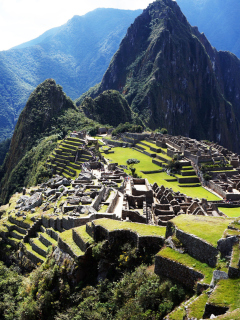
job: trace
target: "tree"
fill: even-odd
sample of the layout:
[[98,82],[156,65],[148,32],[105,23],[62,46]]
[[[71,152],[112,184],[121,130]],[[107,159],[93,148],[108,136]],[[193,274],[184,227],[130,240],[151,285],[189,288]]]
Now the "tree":
[[136,177],[137,176],[135,172],[136,170],[136,168],[134,168],[134,165],[140,163],[140,160],[133,158],[131,158],[126,161],[126,162],[129,167],[129,171],[130,170],[133,177]]

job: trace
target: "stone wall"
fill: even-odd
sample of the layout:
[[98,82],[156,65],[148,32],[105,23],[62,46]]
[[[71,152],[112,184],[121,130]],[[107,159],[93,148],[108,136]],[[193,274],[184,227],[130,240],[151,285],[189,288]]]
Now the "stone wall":
[[95,198],[93,201],[91,206],[96,210],[98,210],[100,204],[102,200],[106,190],[106,186],[104,185],[99,192],[99,193]]
[[85,252],[89,246],[89,243],[88,242],[84,242],[82,238],[79,235],[73,228],[72,230],[72,237],[74,241],[83,252]]
[[135,211],[126,210],[122,210],[122,218],[124,221],[128,217],[131,222],[146,223],[147,223],[146,221],[146,217],[145,217],[141,215],[140,214],[137,210]]
[[39,258],[31,252],[27,250],[26,249],[25,247],[25,254],[29,260],[31,260],[32,263],[36,265],[39,263],[43,263],[44,261],[44,260]]
[[131,230],[121,230],[123,229],[111,231],[109,232],[107,229],[100,225],[95,225],[93,220],[92,226],[93,228],[94,239],[96,242],[104,240],[108,240],[111,245],[115,245],[120,246],[125,243],[130,243],[136,247],[141,250],[145,250],[145,248],[148,252],[157,253],[160,249],[164,242],[164,238],[157,236],[143,236],[145,237],[140,236],[135,232]]
[[34,243],[33,239],[29,239],[29,242],[33,250],[39,254],[44,257],[48,256],[47,255],[46,251],[45,251],[39,247]]
[[20,221],[15,218],[11,216],[9,216],[8,220],[12,223],[17,225],[22,228],[27,229],[29,229],[31,225],[30,224],[23,221]]
[[204,263],[206,263],[211,267],[215,267],[217,262],[217,258],[218,250],[210,244],[203,240],[193,235],[183,232],[183,231],[176,228],[176,236],[187,250],[188,254],[195,258],[196,259]]
[[34,222],[34,223],[28,230],[26,234],[23,239],[23,242],[28,242],[30,237],[34,237],[36,234],[36,232],[40,230],[40,226],[42,225],[42,220],[41,218]]
[[153,163],[161,167],[162,167],[162,162],[158,161],[154,159],[152,159],[152,163]]
[[191,289],[193,289],[194,286],[197,281],[204,278],[204,275],[186,266],[161,256],[157,255],[155,258],[155,267],[154,271],[157,275],[167,277],[175,280],[179,282],[185,286]]
[[112,213],[113,212],[115,207],[117,203],[119,198],[119,194],[118,191],[116,191],[114,196],[109,206],[108,207],[106,212],[108,213]]

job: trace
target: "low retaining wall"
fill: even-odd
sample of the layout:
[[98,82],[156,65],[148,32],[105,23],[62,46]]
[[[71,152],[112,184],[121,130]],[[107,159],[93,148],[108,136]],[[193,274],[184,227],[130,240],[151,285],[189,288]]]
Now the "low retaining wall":
[[22,228],[27,229],[28,229],[32,226],[31,225],[23,221],[20,221],[11,216],[9,216],[8,220],[12,223],[17,225]]
[[83,252],[85,252],[89,246],[89,243],[84,242],[77,232],[73,229],[72,230],[72,237],[74,241]]
[[189,234],[188,234],[176,228],[176,236],[181,242],[191,256],[200,261],[206,263],[211,267],[215,267],[217,262],[217,260],[218,250],[210,244],[203,240],[193,235]]
[[131,222],[144,223],[144,224],[147,223],[146,218],[140,215],[140,213],[136,211],[124,210],[122,210],[122,218],[124,221],[128,217]]
[[95,198],[93,201],[91,206],[96,210],[98,210],[98,208],[102,200],[106,190],[106,186],[104,185],[97,196]]
[[157,275],[171,278],[181,283],[185,286],[191,289],[193,289],[194,286],[197,281],[204,278],[204,275],[188,267],[169,259],[160,256],[156,256],[155,259],[155,267],[154,271]]
[[118,191],[117,191],[110,204],[108,207],[106,212],[108,213],[112,213],[113,212],[118,200],[119,196],[119,195]]
[[148,236],[140,236],[135,232],[131,230],[121,230],[123,229],[111,231],[109,232],[107,229],[100,225],[95,225],[93,221],[92,227],[93,229],[94,240],[97,242],[107,239],[111,245],[115,245],[119,246],[125,243],[130,243],[136,247],[140,250],[147,250],[147,252],[157,253],[160,249],[162,246],[164,242],[164,238],[160,237]]

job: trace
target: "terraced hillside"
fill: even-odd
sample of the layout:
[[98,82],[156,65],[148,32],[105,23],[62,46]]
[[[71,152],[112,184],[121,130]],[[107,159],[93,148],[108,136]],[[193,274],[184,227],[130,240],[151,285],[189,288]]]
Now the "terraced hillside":
[[49,158],[46,164],[52,169],[54,174],[62,175],[67,178],[71,177],[72,178],[78,175],[81,171],[81,167],[82,163],[89,161],[93,158],[90,152],[81,148],[86,144],[85,140],[73,137],[68,137],[62,141],[49,157]]

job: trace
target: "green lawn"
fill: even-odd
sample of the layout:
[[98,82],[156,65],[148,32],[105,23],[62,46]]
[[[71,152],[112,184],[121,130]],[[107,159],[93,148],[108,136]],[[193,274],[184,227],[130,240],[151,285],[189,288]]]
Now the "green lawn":
[[126,162],[129,158],[135,158],[141,161],[140,162],[140,163],[135,165],[135,169],[136,168],[138,173],[142,175],[143,174],[139,171],[148,171],[159,170],[160,167],[152,163],[152,158],[142,153],[137,151],[130,148],[125,148],[117,147],[112,149],[115,152],[112,154],[107,154],[106,153],[105,158],[112,160],[112,162],[117,163],[120,165],[127,165]]
[[220,212],[221,211],[229,217],[239,217],[240,215],[240,207],[238,208],[227,208],[219,207]]
[[177,262],[188,267],[192,268],[196,270],[204,275],[204,279],[201,281],[208,284],[210,284],[211,281],[214,268],[209,267],[208,265],[197,260],[187,254],[182,254],[168,247],[164,247],[157,255],[164,257]]
[[159,186],[163,185],[168,188],[172,188],[174,192],[178,191],[194,198],[204,198],[208,200],[219,200],[220,198],[208,191],[202,187],[178,187],[179,183],[177,181],[173,182],[168,182],[164,180],[173,178],[165,173],[166,172],[151,174],[144,174],[139,171],[152,171],[161,169],[162,168],[152,163],[152,159],[148,156],[130,148],[124,148],[118,147],[113,149],[115,154],[105,154],[105,158],[112,160],[112,162],[116,162],[120,165],[126,165],[127,159],[131,158],[135,158],[141,161],[139,164],[135,165],[138,174],[139,174],[144,178],[148,179],[149,183],[153,184],[155,181]]
[[[238,308],[240,308],[240,283],[239,279],[228,279],[226,280],[220,280],[217,285],[215,289],[211,295],[208,300],[208,304],[209,303],[219,306],[225,307],[229,307],[229,311],[232,311]],[[234,318],[229,318],[232,319]]]
[[171,220],[179,229],[190,234],[193,234],[213,245],[215,247],[217,247],[217,242],[222,236],[225,230],[232,221],[232,219],[219,217],[202,216],[188,215],[180,215]]
[[166,228],[161,226],[148,225],[144,224],[127,222],[122,222],[115,220],[104,218],[103,219],[99,219],[94,221],[95,226],[96,225],[100,225],[104,227],[109,231],[119,230],[122,229],[127,230],[131,230],[137,232],[139,236],[156,236],[165,237]]

